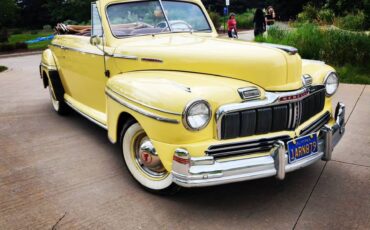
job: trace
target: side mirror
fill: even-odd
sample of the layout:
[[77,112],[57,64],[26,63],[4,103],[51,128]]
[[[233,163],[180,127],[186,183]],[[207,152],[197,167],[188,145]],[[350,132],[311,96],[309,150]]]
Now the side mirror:
[[99,36],[95,35],[91,36],[90,40],[90,44],[94,46],[97,46],[101,44],[101,38]]

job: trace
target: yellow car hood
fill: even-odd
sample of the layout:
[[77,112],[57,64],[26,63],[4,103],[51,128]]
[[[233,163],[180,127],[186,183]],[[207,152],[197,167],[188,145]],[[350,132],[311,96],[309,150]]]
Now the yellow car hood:
[[118,56],[129,56],[139,57],[136,61],[115,57],[117,68],[122,72],[142,70],[167,70],[193,72],[220,76],[243,80],[257,85],[267,90],[276,91],[294,90],[302,87],[301,78],[301,59],[298,54],[292,55],[287,54],[285,51],[269,47],[256,43],[209,37],[204,37],[188,34],[170,34],[166,35],[147,36],[123,39],[119,39],[115,45],[117,47],[114,52]]

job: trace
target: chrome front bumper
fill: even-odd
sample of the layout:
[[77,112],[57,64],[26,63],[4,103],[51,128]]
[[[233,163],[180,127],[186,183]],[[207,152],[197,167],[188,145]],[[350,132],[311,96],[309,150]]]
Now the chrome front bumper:
[[288,157],[286,145],[281,141],[277,141],[269,156],[265,156],[245,159],[233,160],[215,160],[212,156],[198,157],[190,157],[188,152],[183,149],[179,149],[175,152],[172,173],[174,182],[183,187],[197,187],[210,186],[262,178],[266,177],[275,176],[279,179],[284,179],[287,172],[291,172],[312,164],[320,160],[330,161],[334,146],[338,143],[344,134],[345,130],[345,107],[342,103],[338,103],[335,113],[335,124],[332,126],[325,125],[320,131],[320,138],[318,141],[319,151],[315,154],[288,165]]

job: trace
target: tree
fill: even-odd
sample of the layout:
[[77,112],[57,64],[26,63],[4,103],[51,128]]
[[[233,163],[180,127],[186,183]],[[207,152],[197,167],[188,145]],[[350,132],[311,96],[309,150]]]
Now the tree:
[[14,0],[3,0],[1,1],[0,12],[0,29],[6,27],[13,26],[11,25],[15,22],[17,15],[17,6]]
[[7,27],[12,26],[13,23],[15,22],[17,14],[17,7],[15,1],[11,0],[2,0],[1,6],[0,9],[0,42],[7,42],[8,40],[8,36]]

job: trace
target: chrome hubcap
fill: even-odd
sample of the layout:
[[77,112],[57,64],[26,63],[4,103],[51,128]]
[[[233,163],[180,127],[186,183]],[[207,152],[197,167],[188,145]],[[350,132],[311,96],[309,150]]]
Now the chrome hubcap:
[[143,134],[139,135],[135,142],[135,160],[137,165],[140,169],[142,172],[151,177],[160,178],[162,178],[168,175],[167,171],[166,171],[161,162],[152,143],[147,136],[146,136],[144,132]]

